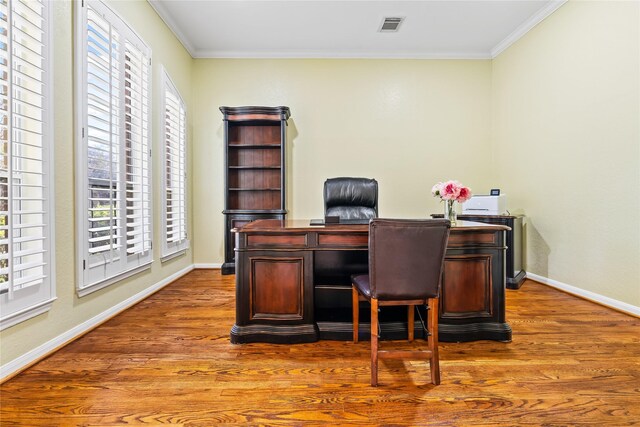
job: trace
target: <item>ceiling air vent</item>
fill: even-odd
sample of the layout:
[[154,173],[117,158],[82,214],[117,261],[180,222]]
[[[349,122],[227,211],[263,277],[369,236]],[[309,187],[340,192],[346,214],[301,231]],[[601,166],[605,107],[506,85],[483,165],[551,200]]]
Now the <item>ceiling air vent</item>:
[[404,17],[385,17],[379,29],[379,32],[397,32],[400,26],[404,19]]

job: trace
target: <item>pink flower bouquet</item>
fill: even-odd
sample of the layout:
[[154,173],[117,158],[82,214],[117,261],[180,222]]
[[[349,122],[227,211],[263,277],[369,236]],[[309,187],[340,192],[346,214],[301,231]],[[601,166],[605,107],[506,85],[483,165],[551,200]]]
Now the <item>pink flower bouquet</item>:
[[453,180],[443,182],[439,182],[432,187],[432,195],[435,197],[439,197],[443,200],[450,201],[456,201],[460,203],[467,201],[472,195],[470,188],[463,186],[460,182]]

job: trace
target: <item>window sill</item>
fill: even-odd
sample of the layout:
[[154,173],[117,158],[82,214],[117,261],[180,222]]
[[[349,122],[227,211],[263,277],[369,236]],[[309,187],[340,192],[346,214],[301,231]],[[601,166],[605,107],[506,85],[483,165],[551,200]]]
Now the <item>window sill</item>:
[[86,286],[82,288],[77,289],[77,293],[79,297],[83,297],[108,286],[146,270],[150,270],[152,262],[152,260],[143,264],[131,269],[118,274],[117,275]]
[[168,254],[161,257],[160,260],[163,263],[171,260],[177,258],[186,254],[188,248],[184,248]]
[[56,299],[55,297],[50,299],[39,304],[8,316],[5,318],[0,319],[0,331],[10,327],[34,317],[49,311],[52,305]]

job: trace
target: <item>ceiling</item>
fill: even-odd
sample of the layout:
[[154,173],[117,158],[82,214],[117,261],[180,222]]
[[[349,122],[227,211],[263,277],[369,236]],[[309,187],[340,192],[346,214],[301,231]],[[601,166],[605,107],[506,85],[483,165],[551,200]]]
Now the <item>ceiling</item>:
[[[474,59],[493,58],[567,1],[565,0],[434,1],[304,0],[148,0],[194,58],[453,58]],[[378,31],[385,17],[404,17],[398,32],[382,33]]]

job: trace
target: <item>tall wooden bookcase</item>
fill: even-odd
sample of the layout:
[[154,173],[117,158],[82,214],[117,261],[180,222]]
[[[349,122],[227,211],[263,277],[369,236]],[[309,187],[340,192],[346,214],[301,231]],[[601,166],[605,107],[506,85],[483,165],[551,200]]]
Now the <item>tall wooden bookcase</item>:
[[225,217],[225,261],[222,267],[222,274],[233,274],[235,270],[235,239],[231,230],[258,219],[284,219],[287,212],[285,202],[285,154],[287,121],[291,115],[288,107],[263,107],[259,106],[227,107],[222,106],[220,110],[224,117],[225,205],[223,213]]

